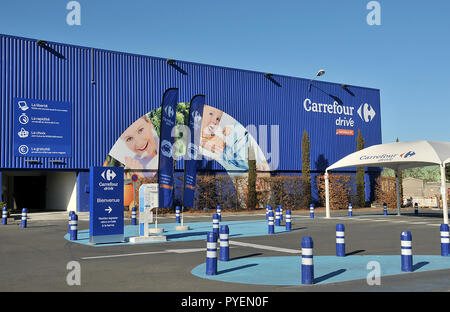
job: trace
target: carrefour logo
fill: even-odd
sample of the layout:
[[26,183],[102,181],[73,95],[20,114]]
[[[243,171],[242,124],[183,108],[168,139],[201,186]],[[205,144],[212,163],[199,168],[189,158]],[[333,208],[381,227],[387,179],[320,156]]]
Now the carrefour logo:
[[409,151],[406,153],[400,154],[400,157],[405,158],[411,157],[415,155],[416,153],[413,151]]
[[366,103],[362,104],[361,104],[357,111],[357,112],[361,119],[367,123],[373,120],[376,114],[375,110],[374,110],[370,104]]

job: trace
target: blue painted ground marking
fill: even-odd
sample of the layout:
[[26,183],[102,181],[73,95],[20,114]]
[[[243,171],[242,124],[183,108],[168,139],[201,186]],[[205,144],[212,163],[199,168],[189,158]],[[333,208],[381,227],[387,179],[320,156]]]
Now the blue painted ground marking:
[[[191,273],[198,277],[218,281],[247,284],[266,285],[289,286],[305,286],[301,284],[301,256],[284,256],[282,257],[262,257],[242,258],[234,260],[231,258],[229,262],[218,262],[218,274],[214,276],[207,276],[205,273],[206,268],[204,263],[194,268]],[[366,267],[370,261],[379,261],[381,269],[381,283],[383,276],[402,274],[413,274],[401,272],[401,260],[400,255],[355,255],[346,257],[326,256],[314,256],[314,269],[315,283],[320,285],[324,284],[342,282],[361,279],[366,279],[370,271]],[[420,272],[445,269],[450,269],[450,257],[445,257],[434,255],[413,255],[413,272]]]
[[[163,228],[165,232],[159,235],[166,235],[168,242],[200,240],[206,240],[207,232],[212,231],[212,222],[199,222],[183,223],[191,228],[190,230],[184,231],[176,231],[174,228],[180,224],[172,223],[158,224],[158,228]],[[267,220],[246,220],[244,221],[226,221],[220,222],[220,225],[228,225],[230,232],[229,238],[258,236],[267,235]],[[102,244],[93,245],[89,244],[89,229],[82,230],[78,230],[78,240],[72,242],[96,247],[122,245],[135,245],[128,241],[130,237],[139,236],[139,225],[125,225],[124,234],[126,242],[122,243]],[[275,226],[275,234],[287,232],[284,225],[280,226]],[[69,240],[69,234],[65,234],[64,238]],[[147,243],[142,243],[140,244],[157,243],[155,242],[149,242]],[[154,224],[152,224],[148,227],[154,228]]]

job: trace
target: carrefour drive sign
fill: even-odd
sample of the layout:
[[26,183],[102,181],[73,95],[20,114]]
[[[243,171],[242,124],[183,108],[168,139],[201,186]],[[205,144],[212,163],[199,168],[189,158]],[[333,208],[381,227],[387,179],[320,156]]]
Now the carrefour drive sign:
[[124,171],[123,167],[90,167],[90,243],[95,244],[102,243],[124,242],[124,213],[123,198],[124,182],[123,184]]

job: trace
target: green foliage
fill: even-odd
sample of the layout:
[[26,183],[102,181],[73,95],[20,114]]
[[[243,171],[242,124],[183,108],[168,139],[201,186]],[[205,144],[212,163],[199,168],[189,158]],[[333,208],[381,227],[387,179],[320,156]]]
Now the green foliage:
[[[362,207],[366,206],[365,205],[365,188],[364,177],[365,169],[364,167],[361,167],[357,168],[356,182],[357,192],[356,196],[357,198],[357,206]],[[358,129],[357,141],[357,145],[356,150],[357,151],[364,149],[365,143],[364,139],[360,130]]]
[[302,203],[304,207],[308,207],[312,200],[311,190],[311,186],[310,163],[310,140],[307,131],[304,131],[302,138],[302,176],[304,197],[303,203]]
[[[402,170],[402,174],[403,178],[415,178],[423,180],[429,182],[440,182],[440,170],[439,166],[425,166],[427,167],[422,167],[406,169]],[[384,168],[381,174],[382,177],[395,177],[395,171],[389,168]],[[450,166],[447,166],[447,174],[450,174]]]

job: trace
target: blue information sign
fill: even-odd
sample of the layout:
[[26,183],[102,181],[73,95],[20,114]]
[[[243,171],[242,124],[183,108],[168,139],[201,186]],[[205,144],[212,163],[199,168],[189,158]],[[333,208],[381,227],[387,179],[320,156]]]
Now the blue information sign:
[[95,244],[98,243],[107,243],[120,242],[124,241],[124,207],[123,203],[124,185],[124,171],[123,167],[90,167],[90,242]]
[[13,138],[14,156],[49,157],[71,157],[71,105],[67,102],[63,102],[18,98],[14,98],[13,102],[14,108],[13,127],[14,133]]

